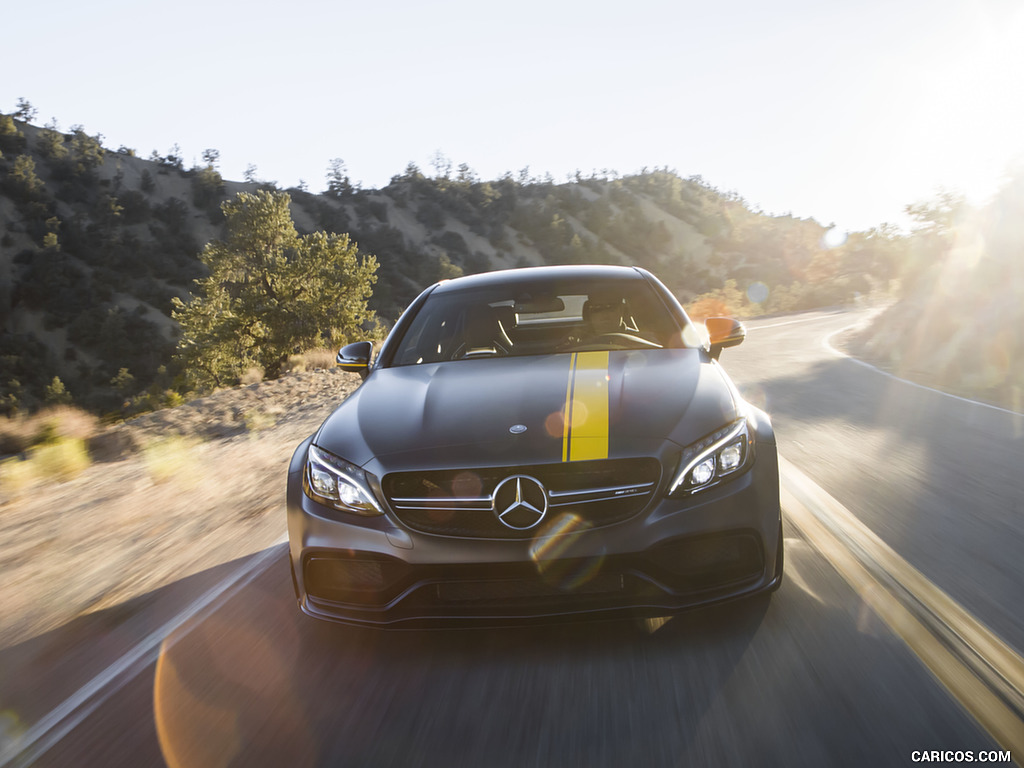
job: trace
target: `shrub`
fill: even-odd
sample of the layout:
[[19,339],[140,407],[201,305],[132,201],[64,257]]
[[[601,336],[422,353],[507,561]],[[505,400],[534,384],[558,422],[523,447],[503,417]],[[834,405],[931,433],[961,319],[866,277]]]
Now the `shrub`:
[[200,208],[213,208],[215,212],[219,209],[219,204],[223,195],[225,186],[223,179],[218,171],[211,166],[195,169],[192,179],[193,203]]
[[44,391],[44,398],[45,402],[55,405],[61,405],[68,404],[72,401],[72,396],[66,389],[65,385],[58,376],[54,376],[49,385],[47,385]]
[[45,409],[36,414],[33,418],[35,425],[35,442],[43,443],[56,442],[67,439],[85,441],[94,436],[98,430],[98,421],[95,416],[81,409],[68,405],[57,405]]
[[80,176],[85,175],[102,164],[104,159],[105,151],[102,145],[102,135],[89,136],[80,125],[71,126],[71,142],[70,153],[73,158],[74,172]]
[[184,404],[185,400],[181,394],[171,389],[167,389],[162,392],[162,398],[163,406],[167,408],[173,408]]
[[450,253],[465,255],[469,253],[469,249],[465,240],[461,234],[451,231],[447,231],[433,239],[438,245]]
[[54,480],[60,482],[72,479],[82,473],[91,463],[84,440],[73,438],[60,438],[55,441],[37,446],[30,451],[28,461],[32,466],[31,470],[34,479],[38,482]]
[[416,216],[417,220],[426,226],[429,230],[439,230],[444,226],[446,218],[442,209],[435,203],[428,200],[420,205],[417,211]]
[[0,114],[0,152],[6,152],[15,153],[24,151],[27,142],[23,133],[17,126],[13,118],[9,115],[4,115]]
[[122,208],[122,215],[124,223],[129,225],[142,223],[146,221],[150,218],[152,211],[148,201],[142,193],[136,190],[128,190],[121,193],[118,200]]
[[31,156],[22,154],[16,156],[12,167],[8,174],[8,183],[16,200],[23,202],[43,199],[45,191],[45,185],[35,173],[35,163]]
[[19,453],[35,445],[71,440],[87,441],[98,432],[98,421],[96,417],[81,409],[65,405],[49,407],[31,416],[18,414],[0,419],[0,453]]
[[69,153],[65,143],[65,136],[54,129],[48,127],[41,130],[36,141],[36,146],[41,155],[45,158],[51,161],[62,161],[66,159]]
[[160,390],[158,383],[154,383],[150,390],[135,396],[122,407],[123,416],[133,416],[148,412],[157,411],[166,408],[173,408],[184,404],[185,398],[173,389],[166,389]]

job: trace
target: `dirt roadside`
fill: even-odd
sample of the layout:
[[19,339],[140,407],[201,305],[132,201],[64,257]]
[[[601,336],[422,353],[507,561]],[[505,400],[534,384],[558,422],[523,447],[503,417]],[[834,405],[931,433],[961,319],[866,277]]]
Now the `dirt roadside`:
[[[358,376],[335,370],[319,370],[288,375],[278,380],[224,390],[175,408],[148,414],[108,430],[101,441],[112,460],[95,463],[80,476],[65,483],[35,487],[15,495],[0,489],[0,650],[59,627],[80,616],[125,602],[198,572],[266,548],[285,535],[285,474],[294,448],[360,383]],[[129,451],[129,447],[171,445],[174,451]]]

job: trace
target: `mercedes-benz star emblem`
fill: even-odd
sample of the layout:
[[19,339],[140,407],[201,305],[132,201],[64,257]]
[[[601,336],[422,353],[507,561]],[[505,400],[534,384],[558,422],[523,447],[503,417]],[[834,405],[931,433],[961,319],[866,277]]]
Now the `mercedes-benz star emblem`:
[[548,503],[547,493],[539,481],[526,475],[516,475],[508,477],[499,483],[492,494],[492,507],[499,521],[507,527],[516,530],[528,530],[539,524],[547,513]]
[[521,434],[527,432],[527,426],[522,424],[516,424],[509,427],[509,432],[513,434]]

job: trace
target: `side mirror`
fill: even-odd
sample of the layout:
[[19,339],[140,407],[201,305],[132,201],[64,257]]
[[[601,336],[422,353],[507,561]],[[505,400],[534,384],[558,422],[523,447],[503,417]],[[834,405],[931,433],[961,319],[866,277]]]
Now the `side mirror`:
[[738,345],[744,341],[746,333],[745,325],[735,319],[724,317],[711,317],[704,321],[705,327],[708,333],[710,342],[709,353],[712,358],[717,360],[724,348]]
[[358,373],[363,379],[369,374],[369,370],[373,347],[372,343],[367,340],[346,345],[340,349],[336,359],[337,365],[345,371]]

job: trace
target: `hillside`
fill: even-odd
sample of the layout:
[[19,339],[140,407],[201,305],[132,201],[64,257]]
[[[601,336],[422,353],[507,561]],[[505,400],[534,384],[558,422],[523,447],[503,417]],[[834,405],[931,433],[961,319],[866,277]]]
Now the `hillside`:
[[[685,304],[701,296],[709,309],[742,315],[834,304],[885,285],[893,274],[886,237],[866,232],[831,250],[822,244],[828,228],[814,221],[752,211],[740,197],[720,192],[699,178],[684,179],[665,169],[625,176],[577,177],[564,183],[518,175],[483,182],[465,165],[429,177],[411,164],[382,189],[360,189],[349,181],[339,160],[332,163],[323,195],[290,188],[292,217],[299,232],[348,232],[364,254],[375,254],[380,265],[371,305],[387,326],[426,285],[445,277],[506,267],[558,263],[614,263],[642,265],[658,274]],[[216,169],[217,151],[207,150],[203,165],[187,168],[175,153],[142,159],[130,149],[109,150],[78,126],[65,135],[52,127],[42,128],[0,115],[0,350],[0,412],[35,409],[39,404],[68,398],[98,413],[124,413],[179,402],[182,387],[172,360],[178,330],[170,315],[173,296],[187,300],[192,283],[204,270],[197,256],[206,244],[225,235],[220,204],[239,192],[274,186],[260,181],[226,182]]]
[[848,341],[850,351],[896,374],[945,391],[986,401],[1024,414],[1024,268],[1024,172],[1012,177],[990,203],[975,210],[954,195],[944,194],[931,203],[910,207],[921,226],[905,244],[901,298],[880,315],[870,327]]

